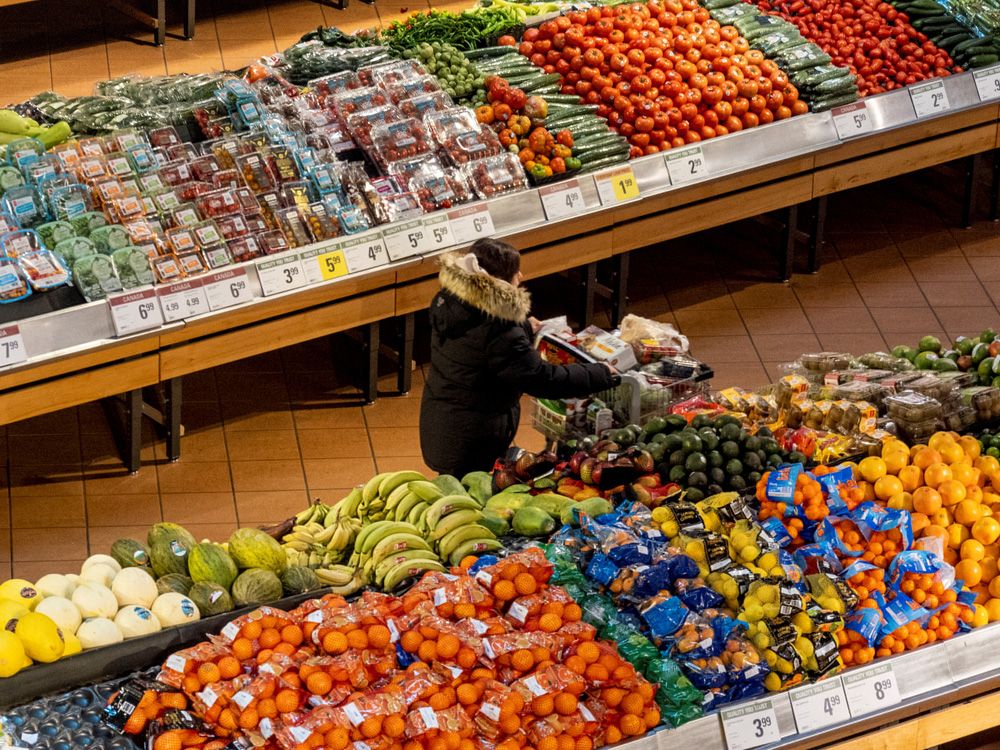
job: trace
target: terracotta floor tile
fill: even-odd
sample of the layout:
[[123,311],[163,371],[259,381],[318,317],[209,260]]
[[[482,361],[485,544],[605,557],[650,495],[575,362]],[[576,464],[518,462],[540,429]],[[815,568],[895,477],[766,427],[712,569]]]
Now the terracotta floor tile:
[[13,577],[34,581],[49,573],[64,573],[71,570],[78,570],[85,560],[85,556],[71,560],[56,560],[36,561],[18,560],[13,563],[11,575]]
[[855,282],[873,281],[891,274],[894,279],[909,280],[912,276],[905,260],[893,246],[889,248],[857,255],[843,257],[843,262],[848,271]]
[[84,490],[83,477],[78,467],[57,467],[34,466],[30,467],[11,467],[9,478],[11,496],[29,496],[33,497],[83,495]]
[[231,492],[206,493],[195,492],[179,494],[163,493],[161,499],[164,519],[187,526],[188,524],[235,523],[237,518],[234,498]]
[[87,536],[87,529],[83,526],[72,528],[52,528],[12,529],[13,560],[18,562],[25,561],[58,560],[72,561],[85,559],[88,555]]
[[219,394],[216,382],[216,370],[213,369],[184,376],[182,383],[182,399],[185,404],[195,401],[218,401]]
[[801,304],[790,286],[782,283],[763,283],[747,285],[729,283],[730,295],[736,307],[741,310],[764,308],[770,309],[781,308],[798,308]]
[[75,495],[65,496],[30,497],[21,496],[10,499],[11,528],[20,529],[83,527],[87,524],[83,497]]
[[124,468],[120,469],[95,468],[87,470],[84,475],[85,486],[87,493],[102,494],[135,494],[154,493],[158,491],[156,467],[148,465],[141,467],[139,471],[134,474],[128,473]]
[[712,282],[707,282],[686,288],[667,289],[666,294],[671,307],[675,312],[685,309],[689,310],[710,309],[734,309],[735,305],[724,282],[720,280]]
[[890,281],[859,281],[857,285],[859,292],[867,307],[871,308],[926,307],[927,302],[919,285],[908,276],[903,279],[894,279]]
[[799,354],[806,352],[819,351],[820,344],[816,336],[811,334],[758,334],[753,336],[753,341],[762,362],[766,363],[780,360],[791,361],[797,358]]
[[753,337],[758,334],[795,333],[809,333],[813,330],[807,317],[801,308],[776,308],[772,309],[757,308],[741,310],[741,314],[747,329]]
[[791,287],[797,291],[803,288],[824,287],[831,284],[852,283],[852,279],[845,265],[839,257],[834,260],[823,260],[819,273],[802,273],[794,275],[791,281]]
[[739,386],[749,388],[756,388],[764,386],[771,382],[765,369],[759,362],[748,362],[746,363],[722,363],[713,366],[714,374],[712,385],[712,389],[720,389],[732,386]]
[[261,36],[269,33],[273,44],[273,34],[271,34],[270,17],[266,8],[260,8],[241,13],[227,13],[215,16],[214,23],[216,38],[221,41],[239,41],[245,39],[249,36]]
[[272,406],[264,407],[268,410],[262,411],[251,402],[237,404],[233,403],[223,405],[223,413],[226,432],[249,430],[283,430],[292,429],[293,425],[292,413],[290,409],[276,409]]
[[851,282],[803,286],[799,284],[796,276],[792,283],[792,286],[800,303],[807,313],[812,309],[819,308],[841,308],[851,306],[864,307],[864,302],[855,284]]
[[420,399],[411,397],[379,399],[374,405],[364,407],[365,418],[369,428],[388,426],[411,427],[419,426]]
[[930,306],[937,311],[947,307],[960,307],[990,305],[991,301],[981,283],[977,281],[922,281],[920,286]]
[[[227,442],[227,433],[220,427],[214,428],[186,431],[181,440],[181,452],[182,460],[189,462],[216,461],[228,461]],[[161,441],[156,444],[156,456],[158,460],[165,461],[166,457],[165,452],[166,448],[164,443]]]
[[740,312],[735,309],[719,309],[715,310],[679,310],[675,315],[678,327],[683,334],[689,337],[696,337],[726,335],[742,335],[747,333]]
[[90,526],[88,532],[89,554],[108,554],[112,544],[119,539],[131,539],[146,544],[149,529],[150,525],[120,525],[118,526]]
[[344,428],[342,429],[298,429],[297,436],[302,458],[307,459],[350,457],[370,458],[372,454],[371,446],[367,432],[359,428]]
[[866,308],[859,306],[854,307],[830,308],[815,308],[807,312],[808,319],[817,334],[830,333],[871,333],[877,331],[875,322],[871,315]]
[[712,364],[724,362],[759,362],[759,357],[749,336],[734,335],[730,336],[721,336],[699,337],[689,340],[689,347],[692,354],[702,360]]
[[216,380],[220,402],[225,406],[231,403],[237,404],[248,403],[262,403],[277,404],[288,401],[289,396],[284,373],[255,373],[251,374],[233,371],[217,371]]
[[[83,465],[85,469],[102,467],[108,469],[123,469],[124,465],[116,442],[109,429],[105,428],[105,432],[82,435],[81,441]],[[146,438],[139,454],[142,462],[151,462],[163,451],[158,451],[157,447],[162,441],[151,442],[151,438]]]
[[[207,428],[214,428],[223,426],[222,408],[217,401],[206,401],[204,402],[185,402],[182,406],[182,423],[188,433]],[[233,406],[232,411],[234,417],[239,415],[240,410]]]
[[[351,487],[365,482],[373,476],[376,471],[372,458],[345,458],[343,459],[309,459],[303,461],[307,483],[310,493],[316,492],[316,488],[332,488]],[[379,471],[386,471],[390,469],[379,469]]]
[[1000,233],[995,227],[983,230],[973,229],[968,230],[960,229],[951,229],[952,235],[964,253],[966,257],[980,259],[984,257],[993,257],[1000,256]]
[[[342,402],[360,406],[361,398],[357,376],[341,377],[332,370],[309,370],[290,373],[287,377],[287,386],[288,398],[293,402],[316,402],[338,404]],[[357,357],[357,353],[343,355],[353,360]]]
[[163,520],[159,492],[154,493],[126,495],[124,494],[104,495],[88,493],[86,499],[87,519],[88,525],[92,527],[120,525],[124,520],[133,524],[151,525]]
[[377,457],[421,456],[419,430],[415,427],[393,427],[391,428],[371,428],[369,431],[373,448],[373,455]]
[[10,441],[8,447],[8,454],[12,464],[26,466],[56,462],[62,464],[76,464],[81,462],[81,442],[77,434],[60,436],[23,434],[14,436]]
[[6,491],[6,489],[0,489],[0,530],[9,529],[11,525],[10,510],[10,500]]
[[182,459],[175,463],[159,465],[156,467],[161,493],[214,492],[228,492],[232,490],[229,463],[222,461],[193,463]]
[[981,256],[969,257],[970,262],[976,275],[980,280],[985,282],[992,281],[1000,281],[1000,255],[996,256]]
[[272,524],[289,517],[304,509],[309,501],[310,496],[303,490],[235,492],[236,509],[240,524],[245,525]]
[[910,258],[907,262],[913,277],[919,282],[958,281],[972,281],[977,278],[971,267],[964,257],[947,257],[927,256],[919,258]]
[[75,435],[79,433],[79,424],[76,409],[67,409],[13,423],[8,425],[8,432],[9,436],[22,435]]
[[953,257],[961,254],[960,246],[948,229],[942,228],[936,231],[900,232],[891,232],[892,236],[899,251],[906,259],[923,257],[931,255]]
[[830,351],[845,352],[856,354],[879,351],[885,351],[889,348],[880,333],[874,332],[872,333],[819,333],[818,336],[823,350]]
[[235,491],[258,491],[287,490],[305,488],[302,461],[296,460],[270,460],[230,461]]
[[230,460],[237,461],[247,461],[269,459],[299,459],[299,451],[296,430],[275,430],[273,431],[238,431],[230,433],[226,438]]
[[896,248],[890,233],[884,231],[874,232],[858,232],[854,233],[832,232],[828,231],[826,235],[826,242],[831,245],[843,259],[853,256],[864,255]]
[[[426,477],[431,478],[435,477],[437,473],[425,465],[422,460],[412,457],[379,457],[376,462],[380,472],[404,470],[409,469],[423,473]],[[484,467],[485,471],[490,467]]]
[[933,310],[928,307],[914,308],[878,308],[870,310],[880,331],[884,332],[889,331],[896,333],[918,333],[939,328],[940,324]]
[[11,541],[9,533],[0,534],[0,563],[4,563],[0,567],[0,571],[8,569],[6,575],[10,575],[9,570],[11,559]]
[[294,425],[298,430],[311,429],[340,429],[344,428],[365,429],[365,424],[362,407],[347,404],[343,406],[322,406],[300,405],[293,406]]
[[953,339],[958,336],[974,337],[987,327],[996,328],[1000,320],[1000,316],[995,307],[991,306],[977,306],[945,307],[937,308],[936,314],[949,337]]

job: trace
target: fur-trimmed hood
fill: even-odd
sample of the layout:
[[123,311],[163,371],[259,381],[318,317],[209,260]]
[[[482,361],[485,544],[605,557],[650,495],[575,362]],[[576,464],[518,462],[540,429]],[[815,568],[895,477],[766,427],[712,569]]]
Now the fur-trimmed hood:
[[440,284],[443,289],[469,305],[494,318],[522,325],[527,319],[530,309],[530,295],[523,287],[516,287],[509,283],[485,273],[471,273],[461,266],[458,262],[466,253],[449,253],[441,256]]

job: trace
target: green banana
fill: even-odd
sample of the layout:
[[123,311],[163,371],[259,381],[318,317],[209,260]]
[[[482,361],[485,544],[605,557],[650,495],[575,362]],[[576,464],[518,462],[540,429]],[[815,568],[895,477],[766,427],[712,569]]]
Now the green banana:
[[317,504],[310,504],[307,508],[296,514],[294,518],[294,525],[302,525],[307,523],[312,520]]
[[372,564],[376,565],[395,552],[399,552],[410,549],[418,549],[431,550],[430,546],[424,538],[411,533],[402,532],[393,534],[384,538],[372,549],[370,557]]
[[404,497],[392,510],[393,516],[398,520],[408,520],[409,513],[415,507],[423,503],[419,496],[409,491]]
[[393,491],[401,485],[407,484],[412,481],[425,480],[425,477],[421,473],[410,470],[404,470],[389,474],[380,484],[378,491],[378,495],[383,498],[389,497]]
[[502,548],[503,544],[499,541],[495,539],[477,539],[465,542],[454,549],[449,557],[449,561],[451,565],[458,565],[463,558],[470,555],[496,551]]
[[375,568],[373,580],[377,585],[381,585],[385,577],[390,570],[398,565],[408,561],[419,560],[430,560],[436,562],[440,562],[439,558],[431,550],[417,549],[410,549],[395,553],[387,557],[378,564]]
[[421,501],[421,502],[413,506],[410,510],[405,520],[419,529],[420,528],[420,524],[426,512],[430,506],[425,502]]
[[432,527],[429,537],[432,540],[440,540],[448,534],[458,528],[472,524],[476,524],[482,517],[482,512],[478,510],[464,508],[452,512],[440,519],[436,526]]
[[345,585],[354,579],[357,572],[354,568],[344,565],[333,565],[326,568],[318,568],[316,571],[317,576],[322,582],[332,585]]
[[410,493],[410,492],[406,484],[402,484],[393,491],[385,501],[385,512],[390,515],[394,515],[394,510]]
[[444,495],[438,486],[426,480],[416,480],[409,483],[409,489],[422,500],[429,503],[432,503]]
[[427,529],[435,529],[441,518],[457,510],[465,509],[480,510],[480,506],[474,499],[467,495],[460,495],[456,494],[443,496],[433,503],[427,512],[426,517]]
[[426,559],[417,559],[403,562],[391,568],[383,578],[382,587],[384,591],[392,591],[405,580],[422,572],[431,571],[444,572],[445,568],[440,562]]
[[362,489],[362,499],[366,505],[379,494],[379,486],[383,480],[392,475],[391,471],[390,472],[380,473],[369,479]]
[[369,555],[377,545],[386,538],[395,534],[411,534],[422,539],[414,526],[405,522],[395,521],[380,521],[375,531],[367,535],[362,544],[355,543],[355,550],[362,555]]
[[389,521],[378,521],[373,523],[363,525],[356,537],[354,546],[355,552],[359,554],[368,536],[377,531],[384,525],[393,523]]
[[478,524],[472,524],[457,528],[441,539],[438,545],[439,556],[443,559],[451,559],[453,553],[457,548],[470,541],[495,541],[496,537],[489,529]]

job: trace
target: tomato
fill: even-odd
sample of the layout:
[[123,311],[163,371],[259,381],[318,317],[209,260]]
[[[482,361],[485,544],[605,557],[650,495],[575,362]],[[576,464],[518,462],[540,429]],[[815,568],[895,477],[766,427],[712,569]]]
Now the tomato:
[[626,56],[619,53],[614,55],[609,59],[608,63],[611,70],[620,71],[624,69],[628,64]]
[[635,129],[641,133],[648,133],[654,129],[655,124],[653,118],[648,116],[640,116],[635,121]]
[[545,21],[538,28],[539,35],[544,38],[550,38],[560,30],[557,24],[552,21]]
[[595,48],[587,50],[584,54],[584,62],[589,66],[600,67],[604,62],[605,58],[603,53],[599,50]]
[[530,62],[537,67],[542,67],[546,64],[546,60],[545,55],[539,52],[536,52],[530,56]]

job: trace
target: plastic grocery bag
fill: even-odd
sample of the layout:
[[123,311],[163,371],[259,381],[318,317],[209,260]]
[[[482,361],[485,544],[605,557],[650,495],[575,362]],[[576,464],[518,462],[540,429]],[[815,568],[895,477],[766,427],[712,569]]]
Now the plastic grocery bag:
[[650,357],[642,355],[655,353],[660,356],[668,356],[688,352],[689,346],[688,339],[671,324],[644,318],[629,313],[621,322],[619,337],[633,347],[640,362],[654,361]]

